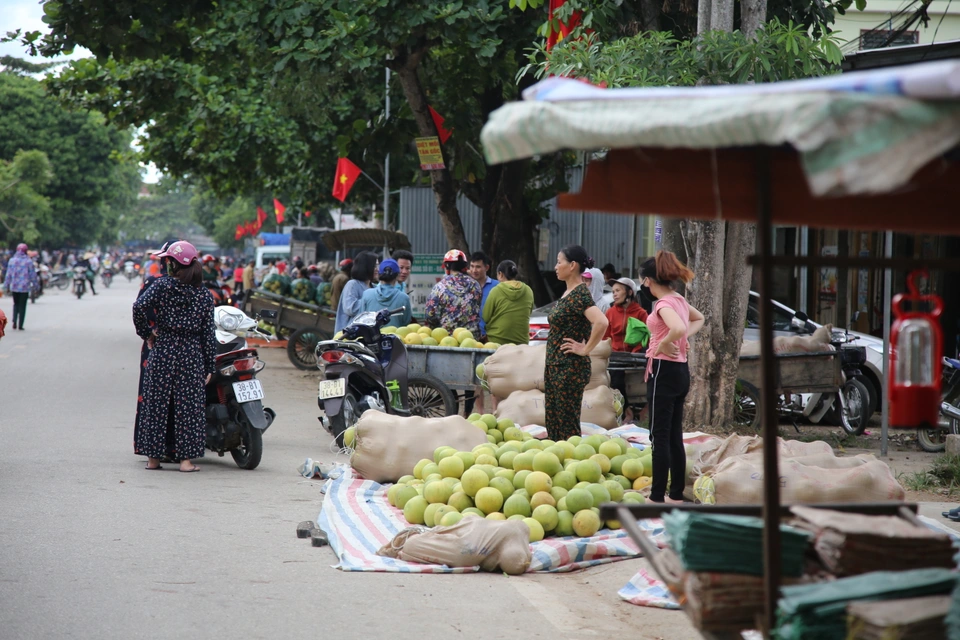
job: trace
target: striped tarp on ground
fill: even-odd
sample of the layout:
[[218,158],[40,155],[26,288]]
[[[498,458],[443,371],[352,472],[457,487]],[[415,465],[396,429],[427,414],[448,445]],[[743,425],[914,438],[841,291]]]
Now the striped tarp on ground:
[[[340,477],[326,482],[326,496],[316,523],[327,535],[331,547],[339,559],[337,567],[345,571],[397,572],[420,573],[462,573],[478,571],[478,567],[452,568],[447,566],[412,563],[377,555],[377,551],[398,533],[409,526],[403,518],[401,511],[389,505],[386,495],[387,487],[358,477],[349,467]],[[531,544],[532,557],[530,572],[567,572],[609,562],[640,556],[636,545],[624,531],[603,529],[595,536],[588,538],[550,538]],[[641,526],[662,545],[664,537],[662,526],[659,520],[642,521]]]

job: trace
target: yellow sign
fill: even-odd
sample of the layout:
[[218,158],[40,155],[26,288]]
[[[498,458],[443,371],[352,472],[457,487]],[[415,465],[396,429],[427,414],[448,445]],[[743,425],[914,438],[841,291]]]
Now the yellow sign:
[[420,164],[422,170],[439,170],[445,167],[443,160],[442,152],[440,142],[438,137],[434,136],[433,137],[417,138],[416,143]]

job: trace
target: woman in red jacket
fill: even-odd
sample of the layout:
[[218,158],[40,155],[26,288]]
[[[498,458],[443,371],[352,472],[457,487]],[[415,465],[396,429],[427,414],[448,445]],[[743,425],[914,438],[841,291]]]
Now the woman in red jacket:
[[647,313],[639,304],[636,299],[635,283],[630,278],[620,278],[612,285],[613,304],[605,313],[608,320],[608,327],[603,339],[611,338],[613,351],[630,352],[640,352],[644,348],[641,344],[629,345],[624,343],[629,318],[633,317],[644,322],[647,320]]

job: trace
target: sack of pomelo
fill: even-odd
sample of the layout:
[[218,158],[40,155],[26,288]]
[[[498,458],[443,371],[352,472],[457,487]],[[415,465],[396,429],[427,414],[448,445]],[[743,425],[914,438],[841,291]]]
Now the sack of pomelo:
[[[606,385],[584,391],[581,407],[580,421],[592,423],[606,429],[613,429],[619,426],[619,420],[622,409],[622,396]],[[545,425],[545,394],[538,390],[514,392],[498,403],[495,415],[499,418],[507,417],[524,426],[533,424]]]
[[461,450],[470,450],[476,445],[488,443],[486,434],[464,418],[456,415],[442,418],[404,417],[386,414],[375,410],[367,410],[356,424],[353,443],[354,450],[349,463],[364,478],[378,482],[394,482],[409,473],[419,460],[432,457],[437,448],[446,445]]
[[[484,379],[488,390],[499,399],[507,398],[510,394],[519,391],[545,390],[544,374],[546,354],[546,343],[527,345],[503,345],[484,362]],[[591,353],[591,377],[585,389],[589,390],[604,386],[609,386],[608,362],[612,351],[611,340],[607,339],[600,342]]]
[[397,558],[404,561],[460,567],[478,566],[485,571],[501,571],[510,575],[518,575],[527,571],[532,559],[529,542],[529,531],[527,523],[516,521],[498,521],[472,517],[463,519],[453,525],[422,530],[418,527],[400,532],[393,540],[378,551],[378,555]]

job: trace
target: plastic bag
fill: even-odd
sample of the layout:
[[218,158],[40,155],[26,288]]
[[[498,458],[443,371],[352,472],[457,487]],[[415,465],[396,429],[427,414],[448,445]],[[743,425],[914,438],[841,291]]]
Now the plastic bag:
[[627,326],[624,339],[624,343],[628,345],[636,345],[647,346],[649,341],[650,333],[646,323],[634,317],[629,317],[627,321]]
[[409,528],[402,531],[389,543],[378,551],[378,555],[395,558],[409,562],[445,565],[449,567],[468,567],[477,566],[486,571],[500,570],[510,575],[520,575],[529,568],[532,558],[529,542],[529,528],[522,521],[496,521],[475,517],[468,517],[451,526],[429,529],[422,527]]

